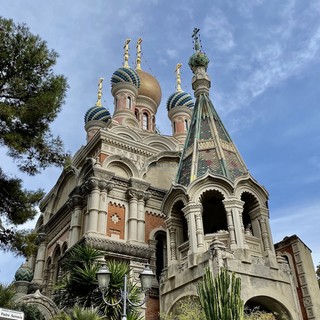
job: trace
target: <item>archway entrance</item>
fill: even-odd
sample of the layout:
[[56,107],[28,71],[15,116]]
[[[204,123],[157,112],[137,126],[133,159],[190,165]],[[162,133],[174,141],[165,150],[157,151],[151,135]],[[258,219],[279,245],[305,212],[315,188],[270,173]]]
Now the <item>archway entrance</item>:
[[292,318],[289,313],[289,312],[285,307],[285,306],[278,301],[270,297],[264,296],[257,296],[248,300],[245,304],[245,313],[248,314],[255,312],[268,313],[273,314],[275,320],[280,320],[284,319],[288,320],[292,320]]

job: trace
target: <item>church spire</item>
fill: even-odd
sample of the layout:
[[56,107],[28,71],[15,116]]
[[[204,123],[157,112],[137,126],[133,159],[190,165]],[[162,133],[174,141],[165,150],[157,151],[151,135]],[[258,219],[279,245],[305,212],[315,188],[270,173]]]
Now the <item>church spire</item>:
[[187,186],[193,181],[208,172],[214,175],[223,176],[231,181],[247,172],[246,167],[241,157],[218,115],[209,97],[209,91],[211,84],[210,79],[206,71],[209,63],[209,59],[201,50],[199,29],[195,28],[192,36],[194,43],[194,53],[189,60],[189,65],[194,74],[192,81],[192,87],[195,92],[196,100],[190,127],[180,162],[176,180],[177,183]]
[[104,78],[100,78],[99,80],[98,87],[98,98],[96,104],[97,107],[101,107],[102,105],[101,99],[102,97],[102,85]]
[[141,70],[141,48],[142,38],[140,37],[137,42],[136,49],[137,49],[136,64],[136,70]]
[[131,40],[130,38],[127,38],[125,43],[124,46],[124,62],[123,66],[126,68],[129,68],[129,62],[128,64],[129,56],[129,44]]

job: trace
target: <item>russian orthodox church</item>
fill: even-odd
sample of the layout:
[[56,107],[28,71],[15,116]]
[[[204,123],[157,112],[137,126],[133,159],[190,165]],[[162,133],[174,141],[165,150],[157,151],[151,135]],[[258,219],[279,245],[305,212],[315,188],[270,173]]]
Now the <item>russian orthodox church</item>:
[[[34,276],[27,275],[28,281],[42,289],[31,295],[20,294],[19,299],[32,301],[41,305],[47,320],[55,311],[51,301],[54,286],[59,276],[59,263],[69,249],[78,243],[86,243],[104,251],[107,259],[119,259],[127,261],[135,273],[140,272],[148,262],[156,276],[143,312],[147,320],[159,319],[159,312],[166,313],[173,311],[177,302],[189,296],[197,295],[197,285],[208,267],[215,276],[221,267],[237,274],[242,284],[241,298],[249,308],[258,307],[269,312],[273,312],[292,320],[320,319],[320,306],[319,291],[309,248],[296,236],[287,237],[274,246],[269,220],[268,193],[251,175],[213,105],[209,94],[211,84],[207,69],[209,60],[200,45],[198,29],[194,29],[194,52],[190,58],[189,65],[193,73],[192,84],[195,100],[181,89],[180,64],[176,66],[176,91],[167,99],[167,109],[172,128],[172,136],[161,135],[156,128],[156,114],[162,97],[160,84],[154,76],[141,69],[141,38],[137,43],[136,68],[131,68],[128,63],[129,53],[129,38],[124,44],[124,64],[114,72],[111,78],[111,93],[114,98],[114,111],[113,116],[102,104],[102,78],[99,83],[97,103],[85,113],[86,144],[74,155],[71,165],[65,168],[54,186],[41,203],[41,215],[35,229],[39,232],[39,246],[37,254],[27,262]],[[16,284],[26,280],[25,272],[22,267],[16,276]]]

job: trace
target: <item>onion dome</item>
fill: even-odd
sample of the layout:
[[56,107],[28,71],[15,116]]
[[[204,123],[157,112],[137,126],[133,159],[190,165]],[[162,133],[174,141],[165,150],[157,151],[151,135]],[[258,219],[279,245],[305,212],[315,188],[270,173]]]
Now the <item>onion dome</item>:
[[167,109],[168,111],[172,109],[172,108],[185,106],[191,108],[195,107],[194,106],[194,103],[192,98],[191,95],[185,92],[181,91],[182,92],[176,92],[174,93],[168,98],[167,103]]
[[205,53],[198,51],[200,52],[195,52],[190,58],[188,63],[190,67],[192,70],[193,71],[198,67],[204,67],[206,71],[210,61],[208,57],[207,57]]
[[104,79],[100,77],[99,81],[98,88],[98,98],[95,106],[91,107],[85,114],[84,119],[85,125],[90,121],[97,120],[101,121],[106,122],[111,118],[110,112],[104,107],[103,108],[101,100],[102,96],[102,83]]
[[140,86],[138,90],[138,95],[145,96],[151,99],[155,102],[158,107],[161,101],[162,93],[161,88],[157,79],[150,74],[140,69],[138,69],[136,70],[139,76],[140,80]]
[[15,281],[26,281],[31,282],[33,278],[33,273],[32,269],[27,266],[26,264],[22,264],[18,270],[16,272],[14,277]]
[[111,84],[112,86],[118,83],[130,83],[137,87],[138,89],[140,86],[140,81],[138,73],[134,70],[129,67],[120,67],[114,72],[111,78]]
[[107,122],[111,117],[110,112],[105,108],[101,106],[100,107],[96,106],[93,106],[87,111],[84,117],[84,121],[86,125],[89,121],[95,120],[99,120],[105,122]]
[[206,54],[201,51],[201,47],[200,43],[199,34],[198,34],[200,29],[196,28],[195,28],[193,32],[193,36],[192,36],[194,40],[194,48],[195,52],[194,53],[190,58],[188,63],[192,71],[195,72],[195,69],[198,67],[204,67],[206,72],[209,63],[210,61]]

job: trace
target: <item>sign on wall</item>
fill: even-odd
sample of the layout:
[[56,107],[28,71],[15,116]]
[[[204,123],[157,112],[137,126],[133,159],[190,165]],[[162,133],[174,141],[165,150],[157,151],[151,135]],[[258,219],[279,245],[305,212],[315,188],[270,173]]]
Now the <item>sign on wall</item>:
[[0,320],[14,319],[15,320],[24,320],[24,313],[19,311],[12,310],[1,308],[0,309]]

